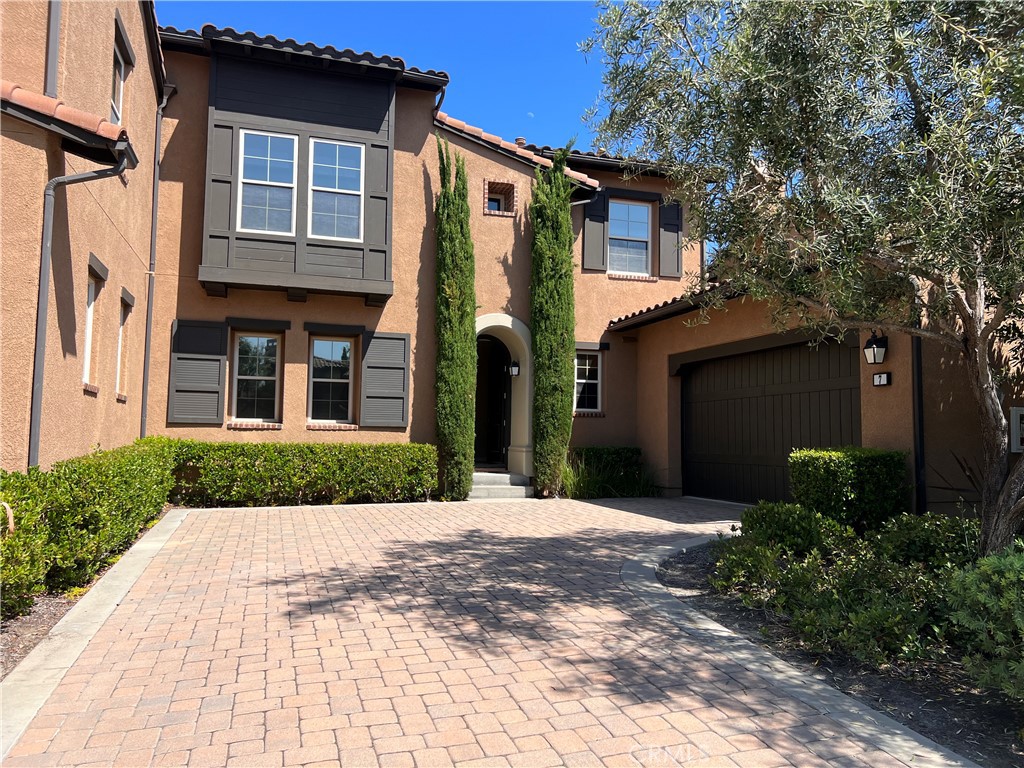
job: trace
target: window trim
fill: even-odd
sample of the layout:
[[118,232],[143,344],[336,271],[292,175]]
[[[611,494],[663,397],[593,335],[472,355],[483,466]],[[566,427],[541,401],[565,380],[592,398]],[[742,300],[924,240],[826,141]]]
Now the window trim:
[[[310,136],[309,141],[309,159],[307,165],[307,191],[308,195],[307,206],[307,235],[309,239],[321,240],[335,242],[349,242],[360,243],[364,242],[365,228],[365,201],[366,193],[365,186],[366,156],[365,145],[353,142]],[[314,146],[315,142],[358,148],[360,152],[359,192],[355,193],[347,190],[342,190],[313,186],[313,168]],[[313,196],[315,191],[354,196],[359,196],[359,233],[357,238],[348,238],[313,234],[312,230],[313,208]]]
[[[278,424],[282,423],[282,352],[284,337],[282,333],[274,333],[262,331],[258,332],[239,330],[234,332],[232,342],[231,388],[230,421],[241,423],[261,423]],[[237,417],[237,400],[239,376],[238,356],[241,337],[274,338],[278,340],[275,367],[275,414],[273,419]],[[246,376],[243,380],[268,380],[272,377],[258,376]]]
[[122,366],[128,361],[124,352],[124,347],[126,328],[132,307],[126,301],[122,300],[120,304],[120,312],[117,345],[116,362],[115,385],[115,395],[123,394],[121,387],[123,376]]
[[[639,200],[630,200],[619,198],[609,198],[608,207],[608,228],[605,246],[607,251],[607,274],[614,275],[635,276],[639,275],[646,276],[652,276],[652,244],[653,240],[652,215],[652,207],[650,202]],[[643,207],[647,209],[647,235],[646,240],[632,237],[611,236],[611,208],[615,203],[630,206]],[[645,271],[641,272],[614,270],[611,265],[611,239],[646,243],[646,262]]]
[[594,414],[603,412],[603,403],[602,399],[603,393],[603,355],[601,350],[581,349],[577,348],[575,351],[574,364],[574,390],[579,383],[593,383],[588,380],[581,381],[578,376],[579,359],[581,355],[591,355],[595,357],[597,370],[597,407],[593,409],[578,407],[578,392],[574,392],[574,413],[579,414]]
[[[308,371],[307,380],[307,423],[316,425],[329,424],[355,424],[353,405],[354,398],[357,340],[352,337],[310,334],[309,339]],[[348,342],[350,346],[350,363],[349,376],[347,381],[349,385],[348,398],[348,412],[349,416],[348,420],[315,419],[312,414],[313,399],[312,395],[314,379],[313,372],[313,359],[314,341],[335,341]],[[331,379],[316,379],[316,381],[342,381]]]
[[[253,129],[239,128],[239,143],[237,159],[238,179],[236,214],[236,232],[242,233],[286,237],[296,237],[296,220],[298,203],[297,186],[299,159],[298,155],[299,141],[298,135]],[[290,139],[293,147],[292,161],[293,169],[292,182],[288,184],[280,182],[266,181],[251,181],[244,178],[244,156],[245,137],[250,134],[264,136]],[[242,226],[243,190],[245,184],[252,184],[257,186],[286,188],[291,190],[292,196],[290,231],[249,229]]]
[[116,125],[121,125],[123,118],[123,103],[125,86],[128,74],[128,64],[124,55],[121,51],[116,39],[113,50],[116,63],[120,65],[120,71],[118,76],[118,68],[115,66],[114,72],[116,79],[111,83],[116,85],[117,102],[115,103],[113,92],[110,97],[111,117],[111,122]]
[[87,280],[86,315],[85,319],[82,379],[83,384],[88,385],[93,384],[90,380],[91,370],[94,325],[95,305],[99,289],[99,282],[97,278],[90,274]]

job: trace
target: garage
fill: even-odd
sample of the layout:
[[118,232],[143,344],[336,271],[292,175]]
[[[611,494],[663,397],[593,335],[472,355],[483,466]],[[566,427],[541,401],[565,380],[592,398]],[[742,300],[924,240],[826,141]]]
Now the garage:
[[859,348],[834,341],[811,346],[804,342],[708,359],[681,361],[682,469],[683,494],[741,502],[788,499],[787,457],[793,448],[860,445]]

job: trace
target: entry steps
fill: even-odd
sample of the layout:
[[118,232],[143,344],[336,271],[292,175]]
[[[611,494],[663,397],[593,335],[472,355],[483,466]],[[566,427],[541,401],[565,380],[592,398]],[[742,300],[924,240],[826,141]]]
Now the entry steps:
[[468,497],[470,500],[489,499],[515,499],[532,498],[535,490],[529,484],[529,478],[523,475],[505,472],[474,472],[472,488]]

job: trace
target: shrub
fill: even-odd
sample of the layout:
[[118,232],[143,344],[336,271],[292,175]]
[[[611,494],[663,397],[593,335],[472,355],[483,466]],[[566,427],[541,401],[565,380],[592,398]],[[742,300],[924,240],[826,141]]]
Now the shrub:
[[778,545],[784,550],[795,555],[804,555],[830,541],[846,536],[852,536],[852,530],[831,519],[798,504],[762,501],[744,511],[741,517],[742,535],[761,545]]
[[906,455],[901,452],[855,447],[831,449],[806,449],[793,451],[788,458],[791,489],[795,501],[825,516],[852,527],[859,533],[877,529],[885,520],[909,510],[909,487],[907,481]]
[[882,555],[898,563],[906,564],[921,563],[928,571],[936,571],[951,567],[962,568],[975,562],[979,550],[980,526],[977,520],[930,513],[922,515],[904,513],[885,522],[876,535],[877,545]]
[[995,688],[1019,700],[1024,700],[1024,550],[1018,549],[982,558],[974,566],[955,572],[950,581],[948,597],[953,608],[952,619],[956,624],[966,651],[965,666],[981,685]]
[[437,489],[437,451],[433,446],[417,444],[367,444],[209,443],[182,441],[176,446],[178,483],[174,497],[183,504],[194,506],[260,506],[360,502],[388,502],[411,501],[429,498]]
[[24,612],[31,606],[33,595],[43,590],[50,559],[50,548],[44,507],[46,475],[33,468],[28,474],[10,473],[0,470],[0,499],[10,505],[14,518],[15,530],[13,534],[8,532],[8,522],[5,511],[0,509],[0,603],[0,614],[5,618]]
[[658,496],[658,489],[643,463],[640,449],[631,447],[579,447],[570,450],[562,474],[562,487],[565,497],[580,499]]
[[741,594],[746,604],[760,607],[768,604],[774,599],[781,575],[783,549],[776,543],[759,543],[749,536],[744,535],[722,540],[716,545],[716,564],[708,581],[719,591],[735,591]]

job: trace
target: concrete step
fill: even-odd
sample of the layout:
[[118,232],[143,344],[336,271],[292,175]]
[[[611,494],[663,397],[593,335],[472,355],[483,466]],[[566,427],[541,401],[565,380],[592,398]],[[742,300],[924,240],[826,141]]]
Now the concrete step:
[[468,497],[470,500],[493,499],[524,499],[533,498],[534,494],[534,490],[532,486],[502,486],[488,485],[478,486],[474,485]]
[[473,485],[474,489],[478,487],[487,486],[499,486],[503,487],[514,486],[524,487],[529,485],[529,478],[523,475],[505,472],[473,472]]

